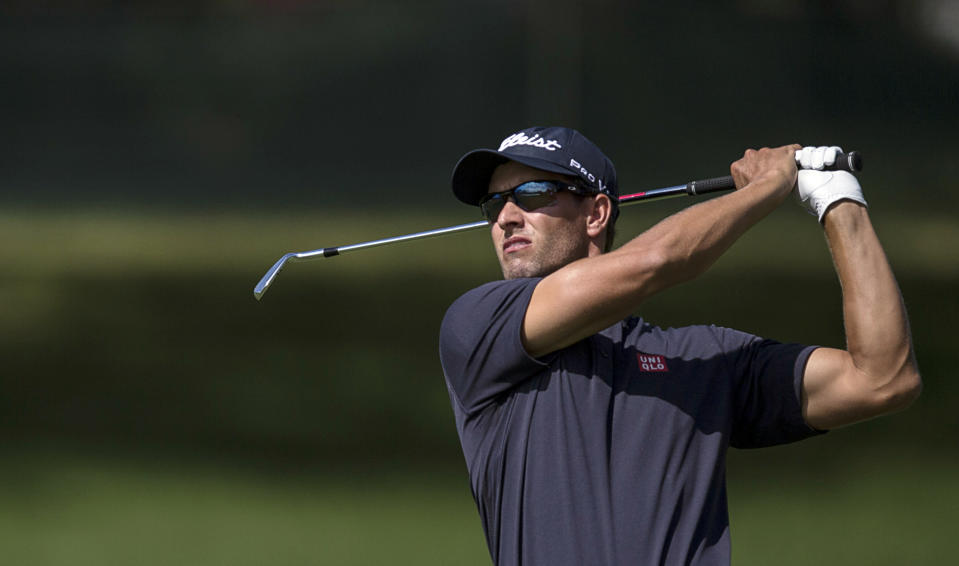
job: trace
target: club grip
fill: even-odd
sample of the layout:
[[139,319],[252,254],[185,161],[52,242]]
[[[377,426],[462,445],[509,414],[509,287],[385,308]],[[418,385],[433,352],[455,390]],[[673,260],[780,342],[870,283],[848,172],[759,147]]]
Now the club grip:
[[689,182],[686,187],[687,194],[692,195],[699,195],[714,192],[731,190],[735,188],[735,183],[732,176],[724,176]]
[[824,167],[825,170],[842,170],[854,173],[862,171],[863,165],[862,155],[857,151],[851,151],[847,153],[839,153],[837,154],[833,165],[829,165]]
[[[731,190],[735,188],[735,184],[732,176],[724,176],[689,182],[686,186],[686,193],[690,195],[700,195],[708,193]],[[843,170],[853,173],[860,172],[863,167],[863,160],[861,154],[857,151],[853,151],[846,153],[837,153],[834,164],[825,166],[823,170]]]

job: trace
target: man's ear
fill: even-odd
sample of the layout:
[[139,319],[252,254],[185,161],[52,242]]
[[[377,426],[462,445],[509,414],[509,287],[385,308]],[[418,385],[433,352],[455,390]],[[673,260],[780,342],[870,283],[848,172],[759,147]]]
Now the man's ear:
[[593,196],[592,201],[592,206],[586,218],[587,226],[587,233],[590,238],[596,238],[601,234],[608,224],[610,220],[612,212],[612,204],[609,196],[604,194],[598,194]]

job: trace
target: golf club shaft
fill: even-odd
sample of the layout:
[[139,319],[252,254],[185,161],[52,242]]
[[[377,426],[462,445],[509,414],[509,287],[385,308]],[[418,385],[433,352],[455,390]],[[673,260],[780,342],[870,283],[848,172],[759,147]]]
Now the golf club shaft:
[[[484,220],[475,222],[388,238],[342,246],[316,249],[311,251],[287,253],[276,262],[259,281],[254,290],[254,295],[259,301],[285,264],[301,262],[331,257],[359,250],[401,242],[424,239],[489,227],[489,222]],[[731,177],[717,178],[721,183],[712,183],[708,191],[690,192],[689,187],[709,183],[715,179],[712,179],[621,196],[619,201],[621,206],[632,204],[642,201],[733,189],[734,187]]]
[[[430,238],[488,227],[489,223],[486,220],[354,244],[302,252],[293,252],[285,254],[263,276],[254,289],[255,299],[260,300],[286,263],[295,263],[336,256],[359,250],[396,243]],[[713,192],[727,191],[736,188],[732,176],[725,176],[690,182],[682,185],[659,188],[620,196],[618,202],[621,207],[643,201],[656,200],[682,196],[695,196]],[[861,156],[856,152],[837,155],[836,164],[826,168],[852,171],[860,171],[862,166]]]

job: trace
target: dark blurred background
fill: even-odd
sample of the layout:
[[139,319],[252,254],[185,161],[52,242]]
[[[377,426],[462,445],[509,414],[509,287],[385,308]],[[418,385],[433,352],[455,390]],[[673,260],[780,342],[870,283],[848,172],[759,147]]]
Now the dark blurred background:
[[[583,2],[579,0],[393,1],[220,0],[199,2],[8,0],[0,5],[0,282],[5,305],[0,319],[0,536],[20,564],[130,563],[488,563],[436,354],[436,333],[445,308],[460,293],[500,274],[482,232],[287,267],[261,304],[252,299],[252,285],[282,253],[361,241],[475,220],[476,212],[457,203],[447,189],[451,167],[461,155],[530,125],[572,125],[600,145],[618,166],[621,188],[640,190],[722,175],[745,148],[790,143],[841,145],[864,153],[863,185],[910,311],[926,393],[910,411],[793,446],[729,456],[736,563],[784,563],[781,554],[833,563],[939,562],[958,517],[955,384],[959,222],[955,219],[959,113],[959,3],[951,0]],[[663,327],[711,321],[783,340],[843,346],[839,290],[816,222],[791,203],[755,229],[705,277],[654,299],[641,314]],[[621,241],[690,202],[671,201],[629,209],[621,222]],[[794,545],[799,530],[819,542],[820,557]]]
[[958,46],[955,2],[942,0],[673,2],[669,3],[571,0],[510,2],[235,0],[188,2],[6,1],[0,11],[4,191],[6,198],[45,203],[169,203],[179,206],[261,206],[345,204],[372,197],[391,204],[434,203],[446,185],[450,167],[466,148],[495,142],[527,124],[573,124],[608,150],[627,181],[651,182],[713,172],[751,145],[836,142],[868,149],[870,172],[899,186],[922,186],[925,199],[956,199],[946,185],[956,176],[955,145]]

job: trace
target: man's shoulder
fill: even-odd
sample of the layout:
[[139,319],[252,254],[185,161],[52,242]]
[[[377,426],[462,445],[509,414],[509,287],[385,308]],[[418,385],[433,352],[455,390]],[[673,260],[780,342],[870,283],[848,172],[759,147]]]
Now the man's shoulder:
[[538,279],[493,281],[465,293],[450,306],[442,323],[439,336],[440,361],[450,390],[460,407],[468,413],[478,410],[504,392],[541,371],[544,364],[528,355],[521,341],[521,329],[529,301]]
[[446,318],[461,311],[473,311],[478,308],[484,308],[494,307],[527,292],[531,293],[536,284],[540,281],[540,278],[522,278],[516,279],[491,281],[469,290],[458,297],[449,307],[446,314]]
[[445,350],[455,345],[474,345],[482,340],[484,336],[490,338],[491,329],[521,324],[530,298],[539,279],[513,279],[489,282],[467,291],[453,302],[447,310],[443,318],[440,329],[440,342],[441,350]]

